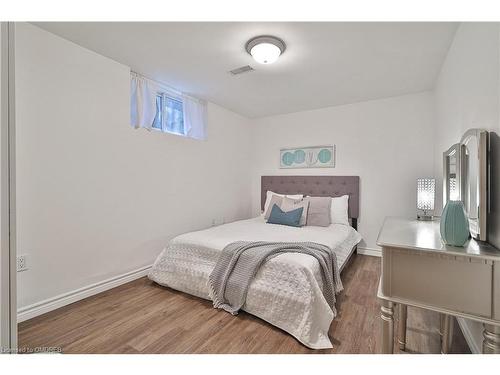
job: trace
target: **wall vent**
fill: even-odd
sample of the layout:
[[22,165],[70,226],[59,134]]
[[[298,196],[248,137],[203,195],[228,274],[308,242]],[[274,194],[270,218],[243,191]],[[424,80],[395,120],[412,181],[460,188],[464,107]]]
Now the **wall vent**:
[[233,75],[237,75],[242,74],[248,72],[254,71],[254,70],[251,66],[247,65],[232,70],[229,72]]

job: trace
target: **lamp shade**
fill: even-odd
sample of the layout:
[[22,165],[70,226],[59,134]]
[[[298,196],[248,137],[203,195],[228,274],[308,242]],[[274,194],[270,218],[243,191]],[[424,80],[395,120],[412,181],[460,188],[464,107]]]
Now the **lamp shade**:
[[424,211],[430,211],[434,210],[435,196],[435,179],[431,178],[417,178],[417,209]]

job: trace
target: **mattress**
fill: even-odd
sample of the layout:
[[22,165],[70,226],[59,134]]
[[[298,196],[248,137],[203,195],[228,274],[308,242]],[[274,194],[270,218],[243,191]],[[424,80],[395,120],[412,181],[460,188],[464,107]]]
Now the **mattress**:
[[[206,299],[210,299],[207,284],[208,278],[217,260],[219,253],[227,244],[237,241],[254,241],[315,242],[328,246],[336,253],[339,269],[342,269],[356,245],[362,238],[352,227],[336,224],[325,227],[304,226],[299,228],[265,223],[264,217],[260,216],[252,219],[238,221],[204,230],[183,234],[173,239],[157,258],[149,275],[150,279],[162,285]],[[306,254],[294,253],[284,253],[270,259],[260,269],[249,287],[247,298],[243,310],[265,320],[291,334],[306,346],[315,349],[332,348],[328,333],[334,314],[322,294],[322,282],[320,266],[316,259]]]

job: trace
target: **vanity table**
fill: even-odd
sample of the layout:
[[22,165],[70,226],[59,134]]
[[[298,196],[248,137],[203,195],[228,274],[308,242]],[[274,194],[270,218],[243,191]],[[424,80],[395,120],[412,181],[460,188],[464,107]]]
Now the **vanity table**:
[[440,236],[439,221],[420,221],[401,218],[387,217],[378,236],[377,244],[382,248],[382,269],[378,292],[378,297],[381,301],[382,335],[382,353],[393,353],[394,339],[394,311],[395,305],[399,306],[400,319],[398,329],[400,348],[404,349],[406,338],[406,306],[412,306],[432,310],[443,314],[443,347],[449,346],[451,336],[451,316],[461,317],[481,322],[484,328],[483,353],[500,353],[500,251],[489,244],[478,242],[472,239],[468,241],[464,247],[454,247],[443,244]]

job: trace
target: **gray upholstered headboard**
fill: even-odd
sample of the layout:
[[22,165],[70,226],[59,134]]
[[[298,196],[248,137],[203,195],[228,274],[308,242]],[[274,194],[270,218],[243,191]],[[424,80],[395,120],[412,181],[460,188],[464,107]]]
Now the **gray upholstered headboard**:
[[267,190],[282,194],[300,194],[312,196],[326,196],[335,197],[345,195],[349,195],[349,216],[352,220],[353,227],[357,228],[357,219],[359,216],[359,176],[261,176],[261,209],[264,208]]

